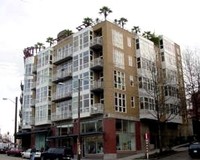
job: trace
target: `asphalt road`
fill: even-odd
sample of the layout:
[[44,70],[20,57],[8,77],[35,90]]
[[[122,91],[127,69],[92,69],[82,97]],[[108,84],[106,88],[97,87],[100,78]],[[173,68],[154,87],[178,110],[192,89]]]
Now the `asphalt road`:
[[[0,154],[0,160],[23,160],[23,158],[19,157],[8,156],[5,154]],[[25,159],[24,158],[24,160],[25,160]]]
[[[188,151],[184,151],[180,152],[176,154],[163,158],[160,159],[162,160],[193,160],[192,158],[190,158],[189,154],[188,156]],[[200,158],[196,159],[194,159],[195,160],[200,160]]]
[[[189,158],[191,157],[189,156],[187,151],[182,151],[178,153],[164,158],[159,159],[162,160],[200,160],[200,158],[196,159]],[[5,154],[0,154],[0,160],[26,160],[20,157],[16,157],[8,156]]]

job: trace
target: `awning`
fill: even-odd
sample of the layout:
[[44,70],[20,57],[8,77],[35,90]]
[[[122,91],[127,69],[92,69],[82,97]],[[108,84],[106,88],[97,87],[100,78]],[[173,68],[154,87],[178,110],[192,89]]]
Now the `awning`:
[[21,132],[17,132],[15,136],[17,137],[15,138],[20,138],[24,136],[27,136],[32,134],[43,133],[47,133],[51,130],[49,129],[42,129],[44,130],[40,129],[42,130],[37,129],[39,130],[25,131]]
[[69,135],[65,135],[51,136],[46,138],[49,139],[62,139],[69,138],[72,137],[70,138],[75,137],[78,135],[76,134],[67,134]]
[[[77,134],[69,134],[65,135],[53,136],[47,137],[47,139],[60,139],[71,138],[76,137],[79,135]],[[81,133],[80,135],[81,137],[88,136],[101,135],[104,133],[102,132],[90,132],[86,133]]]

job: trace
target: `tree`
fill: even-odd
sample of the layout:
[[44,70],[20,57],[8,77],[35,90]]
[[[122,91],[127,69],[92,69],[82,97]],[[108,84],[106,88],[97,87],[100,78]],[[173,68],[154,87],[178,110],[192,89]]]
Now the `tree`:
[[133,32],[137,34],[140,33],[140,27],[138,26],[133,26],[132,31]]
[[141,35],[144,37],[148,39],[153,42],[156,46],[159,46],[159,36],[156,36],[155,33],[151,33],[150,31],[146,31]]
[[83,23],[84,26],[87,27],[93,24],[94,23],[92,19],[92,18],[87,17],[85,18],[84,18],[82,23]]
[[150,40],[151,39],[151,35],[152,35],[150,31],[144,31],[144,33],[142,35],[143,37],[149,39]]
[[41,48],[44,48],[44,44],[40,42],[37,42],[37,45],[40,52]]
[[63,29],[65,30],[60,31],[57,36],[57,41],[61,41],[60,40],[69,36],[73,34],[72,30],[67,29]]
[[38,44],[35,44],[34,47],[37,54],[38,48],[39,47]]
[[54,38],[50,37],[48,37],[46,41],[48,44],[49,42],[50,48],[54,42]]
[[191,104],[189,112],[192,119],[193,125],[193,131],[196,136],[197,136],[198,140],[200,140],[200,132],[199,128],[200,124],[199,119],[200,121],[200,63],[199,50],[194,49],[194,50],[187,48],[186,50],[185,48],[183,59],[184,73],[184,77],[186,93],[188,104]]
[[104,7],[100,8],[100,10],[99,14],[103,14],[105,19],[106,21],[106,19],[108,15],[108,14],[112,13],[112,10],[106,6],[102,6]]
[[[149,120],[156,125],[153,128],[156,135],[157,133],[157,140],[160,153],[162,152],[164,139],[163,134],[163,130],[170,122],[175,121],[178,116],[181,116],[181,110],[180,106],[181,100],[185,98],[183,93],[179,91],[183,86],[179,85],[178,81],[175,77],[176,71],[165,69],[165,72],[162,68],[162,64],[157,49],[152,48],[151,54],[143,56],[141,55],[137,57],[138,61],[138,74],[139,72],[138,78],[139,82],[140,102],[140,110],[141,112],[145,111],[145,116],[149,116],[148,120]],[[143,123],[149,123],[148,121]]]
[[118,22],[121,26],[123,29],[124,27],[124,25],[127,24],[125,23],[129,21],[125,18],[123,17],[119,19]]

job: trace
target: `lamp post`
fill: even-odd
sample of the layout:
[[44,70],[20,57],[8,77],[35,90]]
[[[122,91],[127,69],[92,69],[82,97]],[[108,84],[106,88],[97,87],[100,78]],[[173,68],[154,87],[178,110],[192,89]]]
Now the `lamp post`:
[[16,139],[17,125],[17,111],[18,101],[18,97],[16,97],[15,100],[15,102],[8,98],[3,98],[3,100],[9,100],[14,103],[15,103],[15,117],[14,130],[14,145],[16,148]]
[[78,113],[77,128],[78,135],[77,138],[77,160],[80,160],[81,158],[81,147],[80,132],[80,84],[81,86],[80,81],[82,80],[78,79]]

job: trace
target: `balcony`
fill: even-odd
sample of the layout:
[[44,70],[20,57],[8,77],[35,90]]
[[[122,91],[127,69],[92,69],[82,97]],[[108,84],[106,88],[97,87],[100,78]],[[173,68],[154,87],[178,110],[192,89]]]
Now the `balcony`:
[[140,109],[140,119],[147,119],[156,120],[156,117],[154,116],[156,113],[156,111],[152,110],[144,109]]
[[37,66],[38,65],[34,64],[32,69],[32,73],[35,74],[37,73]]
[[90,45],[91,49],[96,50],[102,49],[102,37],[96,37],[92,39],[90,43]]
[[49,115],[50,116],[45,116],[38,117],[36,118],[35,116],[35,126],[40,125],[51,124],[51,116]]
[[69,48],[68,47],[68,50],[66,50],[62,53],[58,53],[56,57],[55,55],[53,58],[53,64],[57,65],[62,63],[68,60],[72,59],[73,49],[73,47]]
[[94,104],[91,108],[91,113],[92,115],[97,114],[103,114],[104,105],[100,103],[98,103]]
[[31,90],[36,90],[36,82],[32,82],[31,86]]
[[35,99],[31,99],[31,105],[30,103],[31,107],[34,107],[36,103],[36,100]]
[[96,92],[102,92],[103,90],[103,81],[97,80],[99,81],[93,81],[93,82],[90,87],[91,89],[91,91]]
[[56,73],[58,74],[53,75],[53,77],[52,81],[56,83],[58,82],[62,82],[72,78],[72,70],[65,70],[61,72]]
[[64,93],[56,94],[55,92],[52,96],[52,101],[54,102],[58,102],[71,99],[72,97],[72,91],[68,92],[67,91]]
[[103,61],[102,57],[98,57],[100,58],[96,58],[90,62],[90,68],[95,71],[102,70],[103,68]]
[[51,118],[52,121],[59,121],[68,119],[72,119],[72,112],[70,111],[66,113],[59,113],[61,114],[55,113],[57,112],[52,113]]

